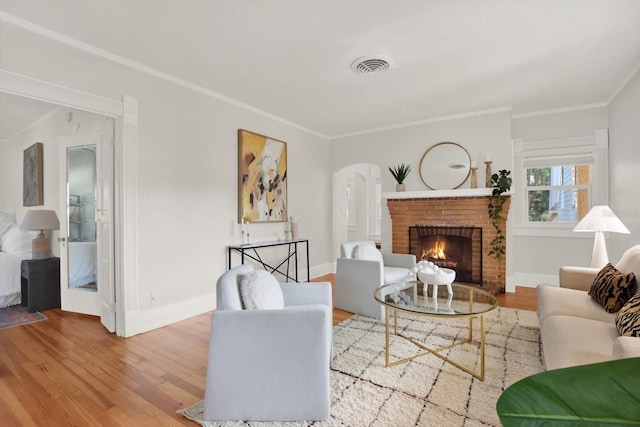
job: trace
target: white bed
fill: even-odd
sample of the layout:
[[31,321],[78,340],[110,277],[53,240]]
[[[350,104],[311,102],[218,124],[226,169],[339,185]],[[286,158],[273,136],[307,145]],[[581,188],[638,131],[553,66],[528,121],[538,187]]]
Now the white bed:
[[31,242],[36,236],[38,232],[30,231],[20,230],[12,214],[0,212],[0,308],[21,303],[21,261],[25,259],[31,259]]
[[31,253],[25,254],[11,254],[3,252],[0,252],[0,308],[6,307],[12,305],[20,304],[21,300],[21,261],[25,259],[31,259]]

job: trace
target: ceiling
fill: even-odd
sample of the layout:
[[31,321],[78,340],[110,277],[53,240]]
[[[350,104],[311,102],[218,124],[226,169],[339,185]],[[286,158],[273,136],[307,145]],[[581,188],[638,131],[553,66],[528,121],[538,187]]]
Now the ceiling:
[[[333,138],[508,107],[517,115],[607,103],[640,67],[640,0],[518,1],[296,1],[197,1],[193,0],[23,1],[3,0],[0,4],[0,24],[40,32],[44,29],[85,43],[85,50],[114,54],[116,60],[207,93],[211,95],[271,115],[322,136]],[[374,53],[391,57],[396,65],[384,73],[358,75],[349,68],[354,59]],[[2,116],[9,109],[2,101]]]

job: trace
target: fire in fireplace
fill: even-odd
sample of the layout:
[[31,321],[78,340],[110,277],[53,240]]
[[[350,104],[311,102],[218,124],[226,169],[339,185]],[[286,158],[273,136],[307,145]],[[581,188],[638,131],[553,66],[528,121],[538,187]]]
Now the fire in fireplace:
[[482,229],[478,227],[459,227],[416,225],[409,228],[409,239],[410,253],[415,255],[418,260],[430,261],[439,266],[456,270],[456,280],[460,282],[482,283]]

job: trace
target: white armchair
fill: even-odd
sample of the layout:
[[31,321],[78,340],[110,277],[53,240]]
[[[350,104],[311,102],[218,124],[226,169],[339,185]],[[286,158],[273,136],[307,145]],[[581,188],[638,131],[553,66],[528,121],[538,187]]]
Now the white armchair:
[[309,283],[281,283],[285,307],[281,310],[244,310],[239,287],[242,277],[255,269],[250,265],[242,265],[228,271],[220,277],[217,283],[217,310],[212,315],[208,365],[204,403],[204,420],[311,421],[328,419],[330,408],[330,387],[329,372],[332,344],[332,315],[331,284],[327,282]]
[[380,252],[373,241],[354,241],[341,244],[341,257],[337,261],[334,294],[334,306],[338,309],[379,319],[384,319],[384,307],[376,301],[373,296],[374,290],[383,285],[400,281],[406,277],[416,263],[416,255],[385,253]]

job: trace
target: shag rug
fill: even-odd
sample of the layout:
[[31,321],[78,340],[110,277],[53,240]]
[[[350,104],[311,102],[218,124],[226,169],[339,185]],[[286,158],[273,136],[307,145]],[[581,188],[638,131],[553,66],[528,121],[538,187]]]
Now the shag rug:
[[18,305],[15,305],[0,309],[0,329],[4,329],[16,326],[35,322],[47,319],[44,315],[39,312],[29,313],[27,307]]
[[[512,383],[543,370],[538,320],[535,312],[505,308],[499,308],[485,316],[486,343],[485,350],[485,381],[483,382],[430,354],[390,368],[385,368],[385,327],[383,322],[356,315],[334,326],[334,357],[331,364],[331,419],[321,422],[203,422],[203,402],[179,411],[184,416],[204,426],[245,426],[260,427],[283,426],[293,427],[312,426],[322,427],[399,426],[501,426],[495,405],[502,392]],[[445,345],[456,339],[464,339],[468,334],[468,319],[446,319],[400,315],[399,326],[405,334],[433,348]],[[479,349],[475,344],[465,344],[441,353],[467,366],[475,366],[475,372],[479,370]],[[392,336],[390,361],[420,353],[417,347],[401,338]],[[474,341],[478,341],[480,324],[477,318],[474,322]]]

